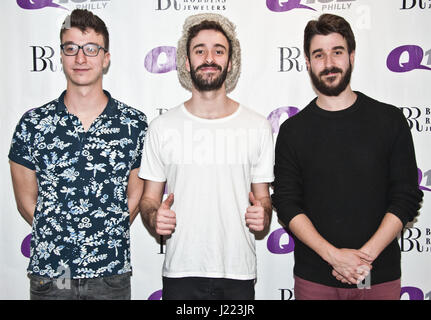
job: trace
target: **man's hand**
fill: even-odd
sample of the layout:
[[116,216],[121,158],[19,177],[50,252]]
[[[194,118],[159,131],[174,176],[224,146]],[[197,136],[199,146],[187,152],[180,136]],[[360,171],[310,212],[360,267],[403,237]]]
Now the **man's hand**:
[[333,250],[330,256],[329,264],[333,267],[332,275],[338,280],[344,283],[354,284],[358,284],[364,280],[369,273],[372,268],[371,263],[373,259],[367,254],[358,250],[350,249],[337,249]]
[[154,223],[157,234],[162,235],[170,235],[174,232],[176,225],[176,213],[170,209],[174,201],[174,195],[172,192],[161,204],[155,216],[155,223]]
[[251,231],[262,231],[265,227],[266,223],[265,222],[265,210],[263,206],[261,201],[255,199],[253,192],[249,192],[249,199],[252,206],[249,206],[246,211],[245,216],[246,224]]
[[[358,270],[356,273],[358,274],[362,274],[362,276],[358,278],[361,281],[368,275],[370,268],[367,273],[367,269],[379,255],[387,246],[397,235],[402,229],[403,225],[400,219],[392,213],[388,212],[384,217],[379,227],[373,236],[360,248],[358,252],[362,254],[361,258],[364,263]],[[340,281],[344,283],[351,283],[337,270],[333,270],[332,275]]]

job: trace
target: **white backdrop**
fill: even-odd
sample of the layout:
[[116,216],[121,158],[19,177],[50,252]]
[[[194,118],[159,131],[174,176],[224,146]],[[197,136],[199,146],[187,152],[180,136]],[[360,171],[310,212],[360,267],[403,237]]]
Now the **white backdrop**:
[[[410,124],[415,144],[421,186],[425,194],[420,216],[405,231],[399,240],[402,247],[402,299],[431,299],[431,279],[427,276],[431,267],[430,253],[431,249],[431,152],[428,146],[431,133],[431,92],[429,88],[431,72],[431,43],[429,35],[431,24],[431,0],[168,0],[7,0],[0,3],[2,15],[0,22],[2,72],[0,78],[2,113],[0,124],[0,299],[29,299],[29,286],[26,273],[30,228],[19,215],[14,199],[7,156],[13,131],[22,114],[59,96],[66,83],[60,64],[59,41],[59,29],[66,15],[75,8],[85,8],[91,10],[105,21],[110,32],[111,50],[111,66],[104,79],[104,86],[115,98],[141,110],[152,120],[160,113],[187,99],[190,94],[179,85],[175,68],[175,47],[180,36],[184,19],[189,15],[205,12],[214,12],[224,14],[235,23],[242,49],[242,71],[238,85],[230,96],[271,119],[276,140],[279,124],[302,108],[315,97],[306,72],[302,47],[303,31],[307,22],[325,12],[341,15],[351,23],[357,42],[356,62],[352,80],[352,87],[374,98],[401,107]],[[266,237],[257,240],[258,276],[256,287],[256,299],[292,299],[293,279],[293,243],[273,214],[270,233]],[[164,248],[151,236],[138,218],[131,228],[133,278],[132,283],[132,299],[160,299],[161,271]],[[345,187],[356,182],[348,180]]]

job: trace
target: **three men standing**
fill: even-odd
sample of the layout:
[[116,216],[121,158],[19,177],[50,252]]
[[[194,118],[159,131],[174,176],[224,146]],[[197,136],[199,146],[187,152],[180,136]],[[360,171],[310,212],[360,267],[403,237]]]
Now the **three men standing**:
[[[265,118],[227,96],[235,87],[240,74],[241,52],[234,25],[223,16],[209,13],[191,16],[186,19],[177,50],[178,75],[181,85],[192,93],[191,98],[155,119],[147,129],[145,114],[114,99],[102,87],[103,73],[110,63],[109,35],[104,22],[87,10],[73,10],[60,34],[62,63],[68,86],[58,99],[26,113],[16,127],[9,155],[14,190],[19,212],[32,227],[31,257],[28,269],[32,299],[130,299],[130,237],[129,228],[140,208],[142,219],[159,234],[167,237],[163,276],[163,299],[253,299],[256,270],[255,233],[268,227],[272,211],[269,184],[274,180],[273,202],[279,218],[293,233],[295,240],[295,298],[303,299],[400,299],[400,251],[396,237],[406,223],[416,217],[423,194],[418,188],[417,169],[412,138],[405,119],[397,108],[377,101],[349,87],[355,56],[355,39],[349,24],[343,18],[328,14],[308,23],[303,37],[307,68],[317,97],[296,116],[285,121],[279,131],[274,158],[271,126]],[[59,288],[55,280],[65,275],[71,278],[70,288]],[[366,277],[372,282],[370,290],[360,290],[355,287]]]

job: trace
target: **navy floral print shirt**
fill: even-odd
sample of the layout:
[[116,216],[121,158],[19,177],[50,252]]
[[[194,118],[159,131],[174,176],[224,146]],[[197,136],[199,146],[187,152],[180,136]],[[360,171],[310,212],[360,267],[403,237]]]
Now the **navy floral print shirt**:
[[108,91],[103,91],[109,100],[107,106],[86,132],[78,118],[67,111],[64,102],[65,90],[59,98],[41,107],[29,111],[21,118],[14,133],[8,159],[35,171],[38,184],[38,196],[32,228],[31,254],[28,272],[49,278],[64,277],[64,272],[72,278],[90,278],[120,274],[131,272],[130,257],[130,241],[127,187],[130,171],[140,166],[141,153],[147,128],[147,123],[145,114],[112,98]]

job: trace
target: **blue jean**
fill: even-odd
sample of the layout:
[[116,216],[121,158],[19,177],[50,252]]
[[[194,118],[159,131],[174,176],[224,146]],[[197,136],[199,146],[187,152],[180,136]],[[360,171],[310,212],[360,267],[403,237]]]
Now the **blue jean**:
[[131,271],[129,273],[104,277],[85,279],[52,279],[30,274],[28,276],[30,279],[30,300],[131,300]]

